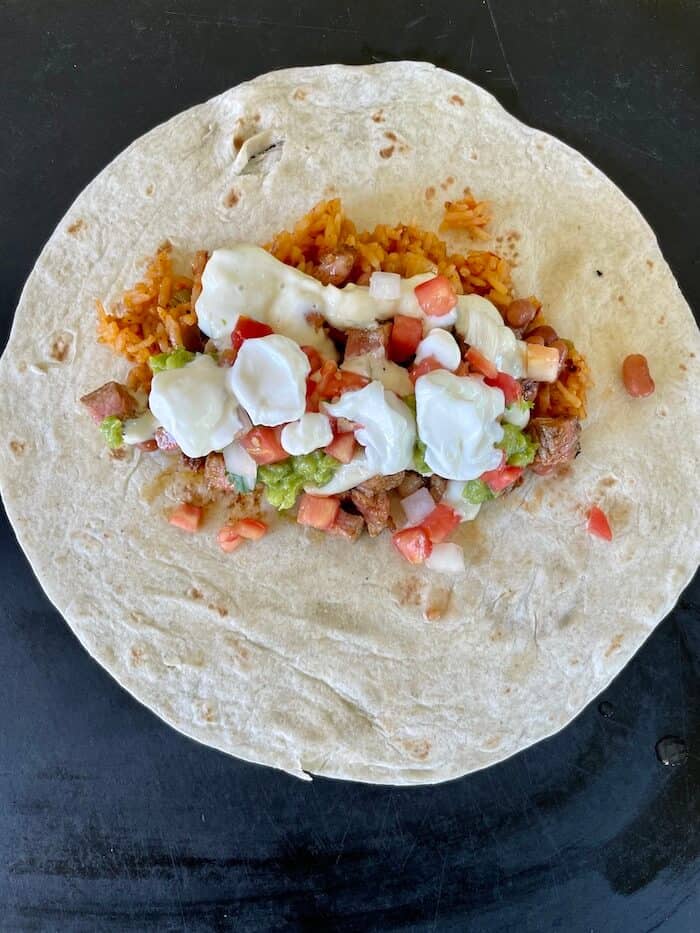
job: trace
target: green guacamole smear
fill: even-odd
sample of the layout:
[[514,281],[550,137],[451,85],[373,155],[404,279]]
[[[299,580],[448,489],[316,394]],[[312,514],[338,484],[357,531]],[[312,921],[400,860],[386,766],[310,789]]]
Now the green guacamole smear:
[[322,451],[318,450],[311,453],[290,457],[278,463],[260,466],[258,470],[258,478],[265,486],[265,495],[268,502],[279,510],[292,508],[305,485],[322,486],[329,482],[339,465],[339,461]]
[[494,494],[488,485],[482,479],[474,479],[466,482],[461,496],[468,502],[475,505],[481,504],[495,498]]
[[521,429],[509,423],[503,423],[503,439],[496,446],[503,450],[505,454],[507,465],[513,466],[524,467],[533,462],[538,445],[523,433]]
[[104,419],[100,424],[99,429],[109,448],[116,449],[123,445],[123,425],[121,420],[115,416],[111,416]]
[[172,370],[181,368],[194,359],[196,354],[181,347],[179,347],[172,351],[158,354],[150,357],[148,361],[150,368],[155,374],[166,370]]

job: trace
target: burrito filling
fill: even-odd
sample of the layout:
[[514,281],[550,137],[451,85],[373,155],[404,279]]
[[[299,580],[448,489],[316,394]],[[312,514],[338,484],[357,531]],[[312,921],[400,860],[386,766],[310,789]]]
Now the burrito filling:
[[[254,512],[263,494],[267,509],[296,510],[297,523],[354,541],[365,529],[371,537],[389,529],[395,549],[408,561],[448,573],[465,568],[460,544],[448,540],[462,522],[474,520],[482,505],[521,486],[527,473],[552,474],[566,468],[577,455],[588,381],[586,363],[570,341],[563,340],[545,320],[539,300],[513,296],[508,263],[493,252],[478,251],[452,256],[438,236],[411,226],[379,226],[371,233],[358,233],[337,200],[319,204],[290,232],[283,232],[265,247],[241,242],[195,256],[191,275],[177,275],[169,244],[159,250],[146,275],[109,314],[98,302],[98,337],[134,364],[124,384],[112,381],[82,398],[109,448],[136,447],[149,454],[179,457],[185,471],[200,475],[209,495],[188,495],[172,512],[170,522],[185,531],[198,531],[208,504],[216,498],[248,502]],[[269,521],[246,517],[220,527],[217,542],[226,553],[266,533]],[[473,215],[472,237],[483,237],[489,209],[466,193],[460,209],[449,203],[443,229],[457,215],[461,231]]]

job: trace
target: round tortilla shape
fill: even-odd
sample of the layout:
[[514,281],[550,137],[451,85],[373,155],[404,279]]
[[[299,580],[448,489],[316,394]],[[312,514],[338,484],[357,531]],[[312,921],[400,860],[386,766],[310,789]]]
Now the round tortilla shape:
[[[460,77],[424,63],[401,62],[363,67],[329,66],[269,73],[178,115],[139,139],[103,171],[75,201],[42,252],[21,296],[8,346],[0,364],[0,475],[7,514],[42,586],[90,653],[134,696],[182,733],[229,753],[307,778],[309,773],[378,783],[415,784],[444,781],[492,764],[559,730],[609,683],[671,608],[698,565],[699,341],[696,325],[648,225],[621,192],[578,152],[509,116],[491,95]],[[491,246],[513,261],[516,294],[540,296],[552,324],[587,356],[594,380],[579,460],[559,479],[533,479],[459,529],[467,560],[467,574],[453,579],[406,565],[383,538],[349,544],[283,520],[267,537],[228,556],[219,551],[211,522],[198,536],[186,535],[163,520],[167,500],[152,496],[166,463],[160,454],[112,459],[77,399],[112,378],[123,378],[129,366],[95,341],[95,297],[112,301],[143,272],[143,261],[167,237],[180,258],[239,240],[261,243],[292,224],[320,199],[338,195],[359,229],[406,220],[436,231],[446,197],[459,197],[466,186],[494,205]],[[647,355],[657,392],[647,399],[628,398],[620,381],[621,360],[630,351]],[[610,545],[586,533],[586,511],[595,502],[609,514],[615,537]],[[450,591],[449,609],[441,619],[426,622],[423,611]],[[484,248],[455,235],[454,249]]]

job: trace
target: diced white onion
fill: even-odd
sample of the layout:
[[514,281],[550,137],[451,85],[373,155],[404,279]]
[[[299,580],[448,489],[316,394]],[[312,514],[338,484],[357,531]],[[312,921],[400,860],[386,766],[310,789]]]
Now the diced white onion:
[[461,546],[452,542],[446,542],[433,545],[432,552],[425,562],[426,566],[433,571],[444,573],[463,573],[465,570],[464,552]]
[[535,381],[552,383],[556,381],[559,369],[559,352],[556,347],[548,347],[534,343],[526,343],[526,361],[527,377]]
[[401,278],[398,274],[376,271],[370,275],[369,290],[370,297],[380,300],[398,300],[401,295]]
[[253,426],[252,422],[248,414],[242,406],[239,406],[237,413],[241,423],[241,427],[234,437],[235,441],[249,432]]
[[420,524],[435,508],[435,501],[427,488],[423,487],[400,501],[406,518],[406,525],[409,527]]
[[227,472],[241,477],[247,485],[249,491],[253,490],[256,484],[257,472],[257,464],[240,443],[234,441],[226,447],[222,451]]

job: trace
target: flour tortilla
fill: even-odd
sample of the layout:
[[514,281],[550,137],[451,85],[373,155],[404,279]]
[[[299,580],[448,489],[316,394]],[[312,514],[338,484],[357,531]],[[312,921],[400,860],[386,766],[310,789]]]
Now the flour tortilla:
[[[80,195],[51,237],[25,286],[0,371],[0,474],[5,507],[39,581],[89,652],[132,694],[181,732],[229,753],[307,778],[309,773],[387,784],[436,783],[492,764],[560,729],[610,682],[673,605],[699,563],[699,340],[696,325],[649,227],[625,196],[585,158],[551,137],[522,125],[479,87],[425,63],[402,62],[364,67],[331,66],[269,73],[176,116],[132,144]],[[112,459],[77,398],[112,378],[124,378],[128,365],[95,342],[95,297],[113,300],[143,272],[143,261],[167,237],[180,258],[240,240],[262,243],[325,197],[339,196],[359,228],[403,220],[437,230],[445,197],[459,197],[465,185],[494,205],[493,246],[514,261],[516,294],[538,294],[552,323],[587,355],[595,381],[578,461],[562,479],[531,479],[459,532],[467,554],[467,574],[454,579],[411,568],[392,551],[387,536],[348,543],[284,521],[260,542],[223,556],[211,523],[194,538],[165,523],[166,496],[146,503],[167,460],[161,454]],[[630,351],[647,355],[657,389],[649,399],[630,399],[619,380],[621,360]],[[585,533],[585,512],[594,502],[608,513],[616,537],[610,545]],[[451,589],[449,612],[436,622],[424,621],[423,609]],[[454,248],[474,246],[457,235]]]

